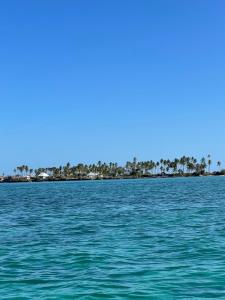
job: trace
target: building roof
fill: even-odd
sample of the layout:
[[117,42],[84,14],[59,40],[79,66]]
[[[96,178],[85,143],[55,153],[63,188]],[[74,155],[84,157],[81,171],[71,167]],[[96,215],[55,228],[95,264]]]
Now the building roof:
[[86,175],[90,176],[98,176],[100,174],[98,173],[91,172]]
[[44,172],[40,172],[42,173],[38,174],[39,177],[48,177],[50,176],[46,173]]

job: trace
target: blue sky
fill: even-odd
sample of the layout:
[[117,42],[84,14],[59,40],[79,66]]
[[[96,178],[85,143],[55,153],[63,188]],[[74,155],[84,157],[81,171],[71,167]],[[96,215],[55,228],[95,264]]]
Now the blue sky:
[[59,165],[68,162],[94,162],[99,160],[124,162],[134,156],[143,159],[173,158],[185,154],[199,157],[211,153],[214,161],[220,159],[225,162],[225,144],[224,140],[225,116],[225,3],[221,0],[172,0],[142,1],[122,0],[105,1],[101,0],[59,1],[55,0],[23,1],[10,0],[1,3],[0,16],[0,102],[1,137],[0,142],[0,172],[10,173],[14,166],[27,164],[33,167]]

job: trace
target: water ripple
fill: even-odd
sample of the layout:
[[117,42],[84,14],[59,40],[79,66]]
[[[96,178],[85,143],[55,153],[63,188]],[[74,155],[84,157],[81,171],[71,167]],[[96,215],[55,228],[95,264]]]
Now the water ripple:
[[187,178],[144,180],[129,180],[17,184],[0,184],[0,279],[1,299],[81,299],[85,300],[108,299],[212,299],[219,298],[225,300],[225,178]]

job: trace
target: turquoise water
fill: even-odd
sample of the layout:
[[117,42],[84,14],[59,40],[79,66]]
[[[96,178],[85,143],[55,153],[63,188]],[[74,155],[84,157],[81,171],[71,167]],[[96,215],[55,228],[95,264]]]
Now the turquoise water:
[[225,177],[211,177],[209,178],[193,178],[130,180],[15,184],[0,184],[0,299],[113,299],[213,299],[218,298],[225,299]]

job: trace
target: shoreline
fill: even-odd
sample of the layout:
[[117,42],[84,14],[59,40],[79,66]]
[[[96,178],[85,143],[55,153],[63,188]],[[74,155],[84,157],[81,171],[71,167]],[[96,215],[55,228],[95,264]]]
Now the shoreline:
[[162,175],[142,176],[131,176],[115,177],[111,177],[91,178],[53,178],[41,179],[34,177],[36,178],[27,179],[22,177],[16,178],[11,177],[7,177],[0,181],[0,185],[2,183],[32,183],[39,182],[37,183],[44,182],[55,182],[82,181],[93,181],[122,180],[143,179],[156,179],[177,178],[184,178],[205,177],[224,177],[225,175],[224,174],[220,174],[216,173],[218,174],[193,175],[195,174],[177,175],[172,174],[166,175]]

